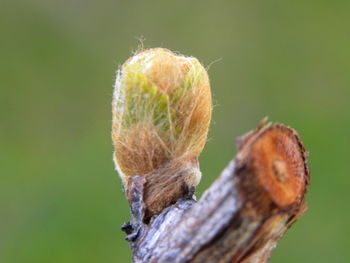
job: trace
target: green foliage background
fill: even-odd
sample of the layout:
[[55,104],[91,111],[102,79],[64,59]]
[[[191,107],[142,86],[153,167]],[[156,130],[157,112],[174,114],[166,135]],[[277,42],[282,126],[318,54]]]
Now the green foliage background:
[[224,168],[235,152],[234,138],[255,127],[264,116],[297,128],[310,154],[312,181],[308,197],[309,211],[288,233],[279,244],[270,262],[349,262],[350,182],[349,160],[350,156],[350,104],[350,1],[314,1],[310,0],[282,1],[273,0],[261,1],[159,1],[104,1],[0,0],[0,263],[61,263],[130,262],[130,253],[119,226],[130,218],[127,203],[121,190],[121,185],[112,163],[112,149],[110,135],[112,86],[117,65],[127,59],[143,38],[145,47],[163,46],[198,58],[206,65],[211,65],[209,72],[216,106],[208,144],[200,159],[204,176],[199,188],[199,195],[205,190]]

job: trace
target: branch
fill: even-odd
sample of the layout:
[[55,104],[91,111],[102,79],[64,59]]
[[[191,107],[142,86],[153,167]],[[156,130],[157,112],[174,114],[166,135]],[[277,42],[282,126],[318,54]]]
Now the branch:
[[224,263],[229,262],[267,262],[277,242],[287,230],[306,210],[305,198],[307,187],[309,183],[309,172],[306,160],[306,155],[302,142],[295,131],[280,124],[268,125],[262,124],[255,130],[237,140],[238,152],[235,159],[231,161],[221,175],[203,195],[198,202],[192,198],[191,193],[165,209],[159,214],[145,222],[145,204],[143,200],[144,188],[146,184],[146,175],[131,177],[127,193],[131,208],[132,218],[130,223],[125,224],[122,228],[128,235],[127,239],[133,251],[133,263],[159,262],[185,263],[214,262]]

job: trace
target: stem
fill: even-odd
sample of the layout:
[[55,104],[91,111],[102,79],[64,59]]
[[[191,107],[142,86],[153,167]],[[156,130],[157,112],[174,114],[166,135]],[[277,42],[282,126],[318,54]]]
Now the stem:
[[131,187],[128,191],[128,198],[131,206],[132,220],[124,229],[128,234],[127,239],[133,251],[133,262],[137,263],[156,262],[182,263],[187,262],[195,263],[214,262],[224,263],[233,262],[267,262],[278,241],[287,230],[306,210],[305,198],[309,177],[305,151],[297,133],[293,130],[280,124],[270,125],[261,124],[258,129],[245,135],[238,140],[238,152],[236,158],[230,162],[221,175],[203,195],[198,202],[190,197],[181,198],[173,205],[163,210],[159,215],[155,216],[147,223],[143,223],[144,204],[141,200],[147,176],[137,176],[131,177]]

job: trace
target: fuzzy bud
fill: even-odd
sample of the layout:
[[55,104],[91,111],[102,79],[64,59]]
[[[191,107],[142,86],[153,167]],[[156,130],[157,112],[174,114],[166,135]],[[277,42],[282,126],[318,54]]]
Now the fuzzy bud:
[[[139,52],[124,63],[117,72],[115,87],[112,106],[113,116],[112,137],[115,149],[114,160],[118,171],[125,185],[130,176],[147,174],[162,170],[170,176],[168,170],[191,170],[194,178],[187,178],[189,186],[194,186],[199,183],[200,175],[197,159],[204,147],[211,118],[212,106],[209,79],[205,69],[196,58],[178,55],[166,49],[156,48]],[[194,165],[198,171],[193,173]]]

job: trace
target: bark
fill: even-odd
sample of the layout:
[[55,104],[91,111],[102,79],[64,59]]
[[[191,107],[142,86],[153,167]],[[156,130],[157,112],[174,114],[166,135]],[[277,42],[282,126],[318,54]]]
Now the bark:
[[309,183],[309,174],[304,147],[299,137],[295,131],[281,124],[267,125],[263,123],[256,130],[245,135],[237,140],[238,152],[235,159],[231,161],[221,175],[203,195],[198,202],[190,194],[185,196],[153,218],[148,222],[144,222],[144,206],[142,194],[145,186],[145,176],[132,176],[132,189],[128,194],[132,217],[131,222],[123,225],[122,229],[128,234],[126,238],[129,243],[133,253],[133,262],[150,262],[155,263],[165,262],[180,263],[189,262],[193,263],[216,262],[224,263],[229,262],[267,262],[278,241],[287,230],[306,210],[305,198],[307,187]]

